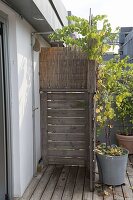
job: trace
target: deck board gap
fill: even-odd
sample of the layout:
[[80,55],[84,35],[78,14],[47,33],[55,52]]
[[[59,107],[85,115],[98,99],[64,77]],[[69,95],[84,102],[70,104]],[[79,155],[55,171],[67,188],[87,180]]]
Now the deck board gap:
[[74,191],[73,200],[82,200],[83,196],[83,191],[84,183],[85,171],[85,167],[79,167],[78,175],[77,176],[76,183]]
[[62,200],[64,200],[62,198],[64,193],[67,182],[70,172],[70,168],[71,168],[69,165],[69,170],[66,180],[62,194],[61,199]]
[[50,180],[53,174],[56,167],[55,168],[55,164],[54,166],[53,164],[54,168],[48,180],[46,185],[43,190],[42,195],[41,195],[39,200],[41,200],[42,197],[45,191]]
[[39,184],[45,173],[48,167],[48,165],[44,170],[44,171],[38,183],[34,189],[29,199],[30,200],[33,194],[36,190]]
[[[50,178],[52,173],[53,173],[55,166],[49,165],[45,171],[45,172],[42,177],[37,187],[36,188],[36,189],[33,193],[30,199],[31,200],[40,200],[40,198],[41,198],[47,184],[48,184],[49,178]],[[45,188],[42,188],[43,187]]]
[[75,180],[77,176],[78,170],[78,166],[71,166],[69,176],[68,176],[66,184],[62,198],[62,200],[71,200],[73,196],[73,193],[75,184]]
[[[23,195],[22,200],[25,199],[23,200],[27,199],[25,200],[30,200],[32,196],[32,195],[36,189],[39,183],[45,172],[47,168],[48,167],[44,168],[43,167],[42,172],[38,173],[37,172],[35,176],[33,176],[32,180],[29,185],[25,191]],[[40,176],[40,178],[37,177]]]
[[55,189],[55,187],[56,185],[62,170],[63,166],[62,165],[58,165],[57,167],[56,165],[51,176],[48,182],[46,187],[45,188],[45,189],[41,198],[41,200],[50,200]]
[[73,199],[74,192],[75,188],[78,175],[79,169],[80,167],[78,165],[77,175],[76,173],[75,181],[73,189],[72,198]]
[[87,171],[85,166],[85,170],[84,168],[85,171],[84,176],[83,186],[82,199],[83,200],[84,196],[85,184],[85,178],[87,175],[86,171]]
[[[62,172],[64,168],[63,166],[59,176],[54,188],[53,192],[51,196],[50,200],[52,200],[53,196],[54,193],[57,185],[61,176]],[[56,167],[57,167],[57,166],[56,165]]]

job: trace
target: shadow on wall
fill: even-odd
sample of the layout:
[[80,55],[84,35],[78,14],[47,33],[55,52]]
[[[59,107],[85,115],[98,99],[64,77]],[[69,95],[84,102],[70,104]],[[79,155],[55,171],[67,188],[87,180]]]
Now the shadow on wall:
[[18,83],[19,99],[19,130],[20,150],[20,167],[21,187],[21,194],[25,190],[31,179],[33,175],[33,134],[32,115],[32,71],[31,54],[26,56],[22,55],[23,54],[18,54],[19,65],[18,68],[18,79],[19,85]]
[[20,130],[23,126],[23,124],[26,119],[26,117],[31,113],[27,112],[30,110],[31,111],[32,106],[31,102],[32,82],[32,77],[31,62],[30,58],[25,57],[19,54],[18,56],[21,61],[21,65],[19,67],[19,71],[18,75],[19,79],[19,110]]

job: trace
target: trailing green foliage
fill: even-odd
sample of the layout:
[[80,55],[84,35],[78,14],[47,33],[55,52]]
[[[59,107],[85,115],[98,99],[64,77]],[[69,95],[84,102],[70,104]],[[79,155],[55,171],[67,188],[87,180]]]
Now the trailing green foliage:
[[[67,26],[65,26],[61,29],[56,30],[55,33],[51,34],[50,36],[51,40],[57,41],[61,41],[70,46],[76,46],[81,48],[83,52],[86,52],[88,56],[88,59],[92,60],[96,60],[99,63],[101,63],[103,59],[102,60],[103,55],[110,49],[109,41],[110,42],[114,41],[117,38],[118,34],[118,28],[114,31],[113,35],[112,32],[111,25],[105,15],[98,15],[94,17],[93,16],[91,23],[91,24],[85,19],[78,17],[74,16],[70,16],[66,18],[72,23]],[[99,31],[98,26],[99,22],[101,26],[100,30]]]
[[96,111],[97,115],[97,120],[99,127],[103,127],[107,126],[110,128],[112,124],[112,121],[119,119],[122,123],[128,118],[132,124],[133,122],[133,64],[128,63],[128,57],[121,59],[118,56],[113,59],[112,59],[107,62],[103,62],[103,64],[99,67],[97,87],[96,102],[97,100],[97,107]]

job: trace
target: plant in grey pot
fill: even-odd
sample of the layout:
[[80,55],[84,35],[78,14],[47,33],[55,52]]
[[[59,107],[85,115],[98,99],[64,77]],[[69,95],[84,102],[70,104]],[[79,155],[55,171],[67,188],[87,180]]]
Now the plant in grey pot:
[[112,185],[115,186],[123,184],[125,180],[126,171],[128,154],[128,150],[125,149],[114,145],[106,147],[106,144],[100,144],[102,145],[98,145],[96,151],[97,160],[99,172],[99,178],[100,182],[108,185]]
[[97,118],[97,125],[100,130],[102,130],[105,135],[106,140],[106,144],[101,144],[96,147],[96,155],[98,166],[100,182],[104,184],[111,185],[119,185],[123,184],[125,180],[126,170],[128,155],[128,150],[122,147],[119,147],[115,145],[111,145],[110,135],[111,133],[111,129],[115,120],[118,118],[116,106],[118,105],[118,103],[120,107],[121,105],[125,99],[126,98],[130,96],[130,95],[127,91],[127,90],[121,81],[122,76],[124,72],[123,71],[125,66],[129,66],[128,62],[127,64],[128,59],[126,58],[122,60],[118,57],[115,58],[105,63],[99,67],[98,78],[96,98],[97,106],[96,110]]

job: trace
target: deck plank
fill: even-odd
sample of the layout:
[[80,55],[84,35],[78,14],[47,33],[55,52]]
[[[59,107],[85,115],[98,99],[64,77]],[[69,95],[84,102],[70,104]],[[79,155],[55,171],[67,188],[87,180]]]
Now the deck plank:
[[104,194],[104,195],[103,199],[106,200],[113,200],[114,198],[113,192],[114,194],[113,189],[114,188],[107,186],[105,186],[104,189],[105,192],[107,192],[107,195]]
[[84,185],[85,171],[85,167],[79,167],[78,172],[78,173],[75,186],[72,200],[82,200],[83,194]]
[[118,187],[114,187],[114,199],[119,200],[124,200],[123,192],[122,187],[123,186],[116,186]]
[[103,194],[102,185],[99,181],[98,167],[96,162],[95,171],[96,171],[95,176],[95,184],[96,182],[95,186],[95,190],[92,195],[92,199],[95,200],[103,200]]
[[128,175],[130,182],[131,186],[133,186],[133,154],[132,156],[130,155],[129,157],[127,169],[128,169]]
[[89,191],[89,179],[87,173],[87,169],[86,171],[85,178],[84,191],[83,196],[83,200],[92,200],[93,197],[93,193]]
[[71,200],[72,198],[75,184],[76,176],[77,178],[78,167],[73,167],[73,165],[70,169],[70,171],[67,181],[64,191],[62,198],[62,200]]
[[127,175],[126,174],[125,185],[122,185],[123,193],[123,195],[125,199],[128,198],[128,200],[133,200],[133,195],[132,191],[130,187],[130,183]]
[[23,200],[30,200],[31,197],[38,184],[42,177],[46,169],[47,168],[44,168],[41,173],[36,174],[33,178],[31,182],[28,187],[24,193],[22,198],[20,199]]
[[[129,182],[129,187],[133,195],[133,190],[131,189],[133,186],[133,166],[131,164],[130,159],[128,162],[127,171],[127,175]],[[133,199],[133,198],[132,197],[132,199]]]
[[41,198],[41,200],[50,200],[54,191],[55,188],[60,175],[63,167],[60,165],[61,166],[56,166],[56,167],[53,172],[52,176],[51,176],[49,181],[43,194]]
[[[103,194],[101,193],[103,193],[102,189],[102,185],[100,184],[99,183],[99,176],[96,172],[95,177],[95,181],[97,185],[98,183],[99,187],[97,189],[95,186],[95,192],[94,190],[92,199],[95,200],[103,200]],[[96,171],[98,170],[96,165]]]
[[[129,156],[129,159],[127,169],[127,174],[125,182],[125,185],[113,188],[114,193],[113,197],[113,193],[104,197],[98,192],[99,188],[102,192],[101,188],[97,187],[96,188],[95,192],[93,193],[89,191],[89,179],[87,175],[87,171],[82,167],[72,166],[71,167],[67,166],[64,167],[60,165],[61,166],[50,165],[46,168],[42,170],[42,172],[36,175],[32,180],[32,181],[29,186],[26,190],[22,198],[14,198],[14,200],[72,200],[70,199],[77,200],[82,200],[80,199],[87,200],[132,200],[133,198],[133,192],[131,188],[133,185],[133,156]],[[111,189],[107,186],[104,186],[104,190],[110,191],[109,190]],[[96,180],[98,184],[98,174],[96,174]]]
[[66,166],[65,166],[62,171],[58,182],[57,184],[51,200],[61,200],[63,193],[64,189],[68,176],[70,169],[70,167]]
[[30,200],[40,200],[41,197],[46,186],[48,182],[55,167],[54,165],[52,166],[53,165],[49,166],[48,167],[45,172],[37,187],[36,188],[36,189],[33,194]]
[[93,196],[93,200],[103,200],[103,195],[100,194],[96,191],[94,191]]

